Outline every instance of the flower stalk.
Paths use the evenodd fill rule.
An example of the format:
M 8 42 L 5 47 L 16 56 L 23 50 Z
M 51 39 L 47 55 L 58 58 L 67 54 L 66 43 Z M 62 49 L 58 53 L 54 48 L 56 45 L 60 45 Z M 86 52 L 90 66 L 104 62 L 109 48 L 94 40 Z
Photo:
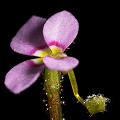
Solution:
M 84 104 L 84 100 L 83 100 L 81 96 L 80 98 L 80 95 L 78 93 L 78 88 L 76 78 L 73 70 L 72 68 L 69 72 L 68 70 L 68 75 L 70 80 L 73 91 L 74 95 L 78 100 L 80 102 L 84 105 L 86 104 Z
M 50 120 L 62 120 L 62 111 L 60 97 L 59 93 L 60 91 L 60 85 L 61 87 L 60 80 L 60 73 L 59 71 L 55 71 L 51 70 L 46 67 L 45 70 L 45 80 L 44 84 L 45 90 L 47 94 L 48 100 L 49 110 L 50 116 Z

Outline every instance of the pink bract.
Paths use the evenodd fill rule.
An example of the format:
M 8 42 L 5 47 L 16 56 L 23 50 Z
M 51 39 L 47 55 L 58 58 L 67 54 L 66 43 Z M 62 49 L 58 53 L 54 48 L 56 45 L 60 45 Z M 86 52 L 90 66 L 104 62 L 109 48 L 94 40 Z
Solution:
M 48 19 L 45 24 L 43 29 L 43 33 L 45 40 L 48 45 L 50 45 L 52 41 L 55 42 L 60 45 L 63 51 L 73 42 L 73 41 L 76 37 L 78 33 L 78 29 L 79 27 L 77 19 L 69 12 L 65 11 L 61 11 L 63 12 L 57 13 Z
M 33 55 L 34 52 L 39 49 L 44 49 L 42 48 L 47 47 L 47 45 L 44 39 L 43 34 L 43 25 L 45 24 L 46 20 L 47 19 L 36 16 L 32 16 L 20 29 L 12 40 L 10 45 L 12 49 L 16 52 L 27 55 Z
M 38 66 L 36 65 L 37 66 L 33 65 L 34 64 L 30 61 L 32 60 L 28 60 L 26 61 L 25 61 L 17 65 L 10 70 L 7 74 L 5 78 L 5 84 L 10 91 L 16 94 L 17 94 L 24 90 L 34 83 L 37 79 L 44 68 L 46 66 L 43 64 Z
M 63 71 L 69 71 L 71 69 L 76 67 L 79 63 L 80 62 L 76 59 L 72 57 L 63 57 L 59 59 L 53 58 L 49 56 L 45 56 L 43 59 L 43 61 L 45 65 L 46 66 L 50 69 L 52 70 Z

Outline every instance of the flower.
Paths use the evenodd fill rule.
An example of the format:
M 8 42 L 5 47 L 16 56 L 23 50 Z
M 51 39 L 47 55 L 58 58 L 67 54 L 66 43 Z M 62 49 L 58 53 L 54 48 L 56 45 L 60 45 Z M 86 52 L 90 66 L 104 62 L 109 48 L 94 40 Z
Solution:
M 19 64 L 14 67 L 6 74 L 5 79 L 5 84 L 8 89 L 15 94 L 17 94 L 28 88 L 30 86 L 36 81 L 45 67 L 45 66 L 52 70 L 61 71 L 67 71 L 74 68 L 78 65 L 79 61 L 75 58 L 71 57 L 68 57 L 63 53 L 66 48 L 71 44 L 76 37 L 78 32 L 78 26 L 79 28 L 78 22 L 76 19 L 70 12 L 66 11 L 62 11 L 62 12 L 57 13 L 49 18 L 50 19 L 46 20 L 47 19 L 36 16 L 32 16 L 20 29 L 12 40 L 10 45 L 13 50 L 18 53 L 33 56 L 37 56 L 38 58 L 33 59 L 25 61 Z

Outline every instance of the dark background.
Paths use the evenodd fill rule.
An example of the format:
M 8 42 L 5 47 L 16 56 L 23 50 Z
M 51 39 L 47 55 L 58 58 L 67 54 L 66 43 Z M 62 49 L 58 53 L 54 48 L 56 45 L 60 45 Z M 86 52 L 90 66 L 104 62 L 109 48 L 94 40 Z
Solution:
M 23 55 L 16 53 L 11 50 L 10 45 L 11 40 L 19 29 L 32 15 L 36 15 L 44 18 L 48 18 L 54 14 L 63 10 L 66 10 L 70 12 L 76 17 L 79 22 L 80 27 L 78 35 L 75 40 L 75 44 L 71 44 L 70 48 L 67 52 L 68 55 L 77 58 L 80 62 L 79 66 L 74 69 L 76 75 L 77 83 L 78 81 L 79 94 L 85 99 L 88 95 L 100 93 L 107 97 L 111 100 L 107 107 L 107 112 L 97 114 L 91 117 L 85 108 L 79 103 L 78 103 L 72 92 L 72 89 L 67 75 L 66 75 L 62 84 L 64 90 L 61 95 L 65 97 L 61 101 L 65 101 L 65 105 L 62 105 L 63 109 L 64 118 L 67 120 L 106 120 L 110 118 L 116 119 L 119 115 L 119 103 L 120 99 L 119 95 L 118 70 L 118 45 L 118 20 L 118 10 L 117 3 L 107 2 L 81 2 L 77 3 L 74 1 L 67 3 L 57 1 L 52 3 L 44 2 L 46 3 L 38 2 L 34 1 L 26 3 L 17 1 L 12 3 L 5 2 L 0 4 L 1 11 L 0 18 L 1 22 L 0 26 L 1 32 L 0 37 L 1 35 L 0 51 L 1 55 L 0 64 L 1 62 L 0 81 L 0 118 L 19 119 L 29 119 L 32 117 L 36 120 L 49 120 L 49 117 L 47 109 L 48 108 L 44 105 L 48 103 L 42 101 L 47 99 L 45 93 L 42 89 L 44 88 L 42 84 L 44 80 L 39 78 L 32 86 L 20 94 L 19 95 L 15 95 L 8 91 L 4 84 L 4 78 L 7 72 L 14 66 L 23 61 L 31 58 L 31 57 Z

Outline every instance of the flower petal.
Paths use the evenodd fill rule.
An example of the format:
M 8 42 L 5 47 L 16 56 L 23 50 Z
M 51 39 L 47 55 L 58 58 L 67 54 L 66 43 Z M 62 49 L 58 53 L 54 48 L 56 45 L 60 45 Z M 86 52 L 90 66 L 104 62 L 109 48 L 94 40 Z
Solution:
M 55 46 L 62 48 L 62 51 L 64 51 L 73 41 L 75 39 L 78 32 L 78 27 L 79 27 L 77 19 L 69 12 L 65 11 L 63 11 L 58 13 L 57 13 L 49 18 L 46 22 L 43 29 L 43 33 L 46 43 L 50 46 L 54 45 Z
M 44 68 L 46 66 L 43 64 L 39 65 L 39 66 L 34 64 L 31 60 L 26 60 L 28 61 L 25 61 L 17 65 L 10 70 L 7 74 L 5 78 L 5 84 L 8 89 L 15 94 L 17 94 L 21 92 L 33 84 L 37 79 Z
M 40 49 L 44 49 L 42 48 L 48 47 L 44 39 L 43 34 L 43 26 L 46 21 L 46 19 L 40 17 L 34 16 L 32 16 L 21 28 L 17 33 L 13 39 L 12 38 L 11 44 L 11 48 L 16 52 L 27 55 L 33 55 L 33 53 L 36 53 L 34 52 Z
M 53 70 L 62 71 L 69 71 L 71 69 L 75 68 L 79 63 L 79 62 L 76 58 L 70 57 L 62 57 L 59 59 L 53 58 L 49 56 L 45 56 L 43 59 L 43 62 L 49 69 Z

